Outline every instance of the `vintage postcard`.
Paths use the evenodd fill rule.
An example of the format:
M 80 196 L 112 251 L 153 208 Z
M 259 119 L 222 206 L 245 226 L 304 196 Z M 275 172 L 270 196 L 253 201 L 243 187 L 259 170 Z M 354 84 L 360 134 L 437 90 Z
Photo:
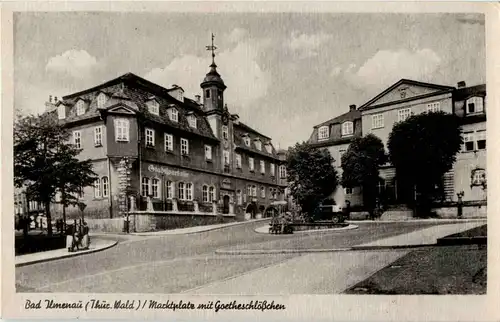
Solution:
M 222 320 L 457 321 L 498 321 L 498 219 L 497 144 L 499 7 L 494 3 L 279 2 L 44 2 L 3 4 L 1 20 L 2 82 L 2 318 L 117 318 L 187 320 Z

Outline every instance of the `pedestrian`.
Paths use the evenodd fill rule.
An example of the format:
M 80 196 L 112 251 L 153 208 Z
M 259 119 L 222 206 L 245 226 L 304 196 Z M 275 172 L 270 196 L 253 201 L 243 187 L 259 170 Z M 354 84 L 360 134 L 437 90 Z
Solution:
M 90 242 L 89 233 L 89 229 L 87 224 L 84 220 L 83 222 L 82 229 L 82 239 L 81 241 L 82 249 L 89 249 Z
M 81 242 L 80 228 L 75 219 L 74 224 L 74 230 L 73 234 L 74 248 L 75 246 L 77 250 L 79 250 Z
M 71 225 L 67 225 L 66 234 L 66 247 L 68 250 L 68 252 L 73 252 L 75 244 L 74 243 L 74 226 L 70 224 Z
M 345 203 L 346 204 L 344 210 L 343 208 L 344 212 L 344 215 L 346 220 L 349 220 L 350 218 L 350 211 L 351 213 L 350 204 L 351 204 L 349 200 L 346 200 Z

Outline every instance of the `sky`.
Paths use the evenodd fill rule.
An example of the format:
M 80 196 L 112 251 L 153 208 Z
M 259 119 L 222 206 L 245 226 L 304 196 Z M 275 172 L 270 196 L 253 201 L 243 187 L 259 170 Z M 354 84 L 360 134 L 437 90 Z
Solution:
M 350 104 L 361 105 L 402 78 L 453 86 L 461 80 L 471 85 L 486 83 L 484 15 L 478 14 L 444 14 L 422 13 L 418 14 L 320 13 L 169 13 L 51 12 L 28 13 L 15 13 L 14 28 L 14 107 L 24 114 L 42 113 L 49 95 L 60 97 L 89 88 L 130 72 L 166 87 L 176 84 L 183 87 L 188 98 L 201 93 L 200 84 L 209 69 L 211 57 L 205 46 L 210 44 L 210 34 L 214 32 L 218 70 L 227 86 L 225 100 L 230 111 L 239 115 L 241 121 L 273 139 L 275 147 L 283 148 L 308 139 L 314 126 L 348 111 Z

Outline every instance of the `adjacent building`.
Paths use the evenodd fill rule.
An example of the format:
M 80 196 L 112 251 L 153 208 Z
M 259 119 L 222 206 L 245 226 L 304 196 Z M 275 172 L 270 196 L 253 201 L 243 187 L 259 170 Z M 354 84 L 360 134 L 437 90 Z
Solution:
M 253 217 L 262 212 L 270 203 L 283 197 L 284 187 L 279 178 L 282 162 L 269 137 L 262 134 L 240 121 L 238 115 L 230 113 L 224 101 L 224 93 L 226 86 L 218 72 L 214 60 L 200 86 L 202 93 L 193 99 L 185 97 L 182 87 L 175 85 L 167 89 L 130 73 L 83 91 L 68 95 L 56 102 L 47 102 L 47 109 L 71 132 L 73 144 L 82 149 L 80 159 L 91 159 L 98 177 L 93 187 L 86 187 L 80 197 L 87 205 L 86 216 L 99 218 L 116 216 L 118 212 L 118 200 L 120 176 L 118 163 L 126 157 L 132 166 L 128 171 L 130 193 L 137 195 L 137 207 L 142 210 L 146 209 L 146 198 L 151 198 L 155 210 L 171 210 L 174 199 L 178 210 L 192 210 L 195 200 L 200 210 L 211 211 L 214 201 L 221 213 L 234 213 L 241 218 L 246 213 Z

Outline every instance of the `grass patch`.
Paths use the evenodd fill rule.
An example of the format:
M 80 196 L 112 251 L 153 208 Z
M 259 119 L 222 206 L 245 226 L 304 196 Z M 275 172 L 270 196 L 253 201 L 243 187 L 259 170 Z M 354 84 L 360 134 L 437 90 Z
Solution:
M 469 294 L 486 294 L 486 281 L 487 253 L 486 249 L 475 246 L 444 246 L 440 247 L 428 248 L 414 251 L 392 263 L 365 280 L 348 289 L 345 293 L 350 294 L 458 294 L 462 295 Z
M 474 237 L 487 237 L 487 225 L 483 225 L 483 226 L 476 227 L 472 229 L 455 234 L 450 235 L 445 237 L 446 238 L 450 238 L 463 237 L 467 238 Z

